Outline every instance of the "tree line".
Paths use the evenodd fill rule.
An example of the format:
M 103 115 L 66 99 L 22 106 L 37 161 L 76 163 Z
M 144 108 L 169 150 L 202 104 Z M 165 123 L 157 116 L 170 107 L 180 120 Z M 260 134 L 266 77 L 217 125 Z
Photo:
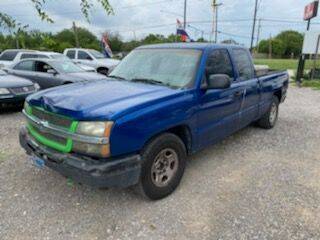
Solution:
M 22 30 L 17 34 L 13 34 L 5 35 L 0 32 L 0 50 L 3 50 L 13 48 L 20 48 L 40 50 L 62 52 L 66 48 L 76 47 L 76 40 L 74 30 L 72 29 L 65 29 L 54 34 L 49 32 L 42 32 L 38 30 L 32 30 L 30 31 Z M 297 57 L 301 52 L 303 41 L 303 34 L 292 30 L 279 33 L 276 37 L 260 41 L 258 45 L 255 49 L 256 52 L 268 54 L 271 50 L 273 56 L 282 57 Z M 137 40 L 124 41 L 119 34 L 114 33 L 112 34 L 108 33 L 110 48 L 115 52 L 128 52 L 137 47 L 142 45 L 162 43 L 180 42 L 180 39 L 177 35 L 173 34 L 166 36 L 159 34 L 150 34 L 141 39 Z M 101 46 L 100 39 L 94 34 L 87 29 L 78 27 L 76 30 L 78 37 L 80 47 L 101 50 Z M 228 43 L 237 44 L 233 39 L 223 41 L 223 43 Z M 199 42 L 206 42 L 206 40 L 201 38 L 196 40 Z

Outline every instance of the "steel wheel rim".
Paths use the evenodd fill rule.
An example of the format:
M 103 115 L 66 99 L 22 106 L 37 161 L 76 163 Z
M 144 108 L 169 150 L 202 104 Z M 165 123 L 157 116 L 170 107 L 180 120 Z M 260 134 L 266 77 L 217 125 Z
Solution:
M 155 158 L 151 169 L 151 177 L 153 184 L 157 186 L 158 187 L 164 187 L 168 185 L 174 177 L 178 169 L 179 162 L 178 157 L 178 155 L 175 150 L 174 150 L 170 148 L 167 148 L 160 151 Z
M 270 110 L 269 120 L 272 125 L 275 123 L 277 116 L 277 105 L 274 103 L 273 103 Z

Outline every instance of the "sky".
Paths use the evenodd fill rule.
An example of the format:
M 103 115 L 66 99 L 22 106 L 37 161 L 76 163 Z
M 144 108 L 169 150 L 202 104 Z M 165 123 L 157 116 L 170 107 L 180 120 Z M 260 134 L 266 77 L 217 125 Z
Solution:
M 46 0 L 44 8 L 54 21 L 52 24 L 41 21 L 31 3 L 31 0 L 0 0 L 0 11 L 9 14 L 23 24 L 28 24 L 30 29 L 35 29 L 43 31 L 58 32 L 65 28 L 71 28 L 73 20 L 79 26 L 86 27 L 99 37 L 106 31 L 120 34 L 123 40 L 141 39 L 150 33 L 167 35 L 176 32 L 176 19 L 183 21 L 183 14 L 184 0 L 109 0 L 114 10 L 114 15 L 107 15 L 96 0 L 91 0 L 93 7 L 90 12 L 90 23 L 85 19 L 81 13 L 80 8 L 80 0 Z M 258 17 L 256 18 L 261 19 L 260 23 L 260 39 L 265 39 L 275 35 L 284 30 L 296 30 L 300 32 L 304 32 L 306 28 L 306 22 L 303 21 L 303 14 L 304 6 L 308 4 L 311 0 L 259 0 Z M 252 28 L 254 5 L 255 0 L 219 0 L 216 2 L 224 4 L 219 8 L 218 17 L 218 41 L 226 40 L 231 38 L 244 45 L 249 47 Z M 205 39 L 210 39 L 212 30 L 212 13 L 211 0 L 187 0 L 187 30 L 190 36 L 194 39 L 201 37 L 203 33 Z M 314 18 L 311 27 L 314 30 L 320 30 L 320 19 Z M 255 37 L 256 42 L 259 23 L 258 21 Z

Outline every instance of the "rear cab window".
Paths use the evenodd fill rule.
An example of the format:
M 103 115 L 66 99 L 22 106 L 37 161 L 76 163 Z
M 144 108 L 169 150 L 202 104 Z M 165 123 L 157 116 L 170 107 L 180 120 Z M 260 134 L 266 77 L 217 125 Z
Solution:
M 67 57 L 71 59 L 75 59 L 75 55 L 76 51 L 74 50 L 68 50 L 66 54 Z
M 253 65 L 251 58 L 248 52 L 249 51 L 247 51 L 243 49 L 234 49 L 232 50 L 233 54 L 233 57 L 238 70 L 239 75 L 239 79 L 240 81 L 244 81 L 252 79 L 255 77 Z
M 87 52 L 80 50 L 78 52 L 78 59 L 85 60 L 92 60 L 92 58 Z
M 15 50 L 11 51 L 4 51 L 0 56 L 0 60 L 3 61 L 13 61 L 17 55 L 18 53 L 18 51 L 14 51 Z

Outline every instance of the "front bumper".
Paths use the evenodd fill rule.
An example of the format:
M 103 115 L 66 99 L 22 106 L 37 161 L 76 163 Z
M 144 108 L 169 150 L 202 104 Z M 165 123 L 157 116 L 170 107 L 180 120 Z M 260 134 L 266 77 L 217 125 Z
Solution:
M 14 95 L 10 94 L 11 95 L 0 95 L 0 107 L 3 106 L 3 107 L 8 106 L 19 104 L 23 104 L 26 98 L 29 94 L 18 95 Z
M 63 154 L 46 147 L 37 143 L 32 139 L 30 137 L 26 128 L 22 126 L 19 136 L 21 146 L 25 149 L 28 155 L 34 155 L 44 160 L 46 166 L 58 172 L 63 175 L 72 179 L 76 182 L 99 188 L 112 187 L 126 188 L 135 184 L 138 183 L 141 170 L 141 159 L 140 155 L 132 155 L 119 158 L 112 158 L 105 160 L 98 161 L 87 157 L 75 154 Z

